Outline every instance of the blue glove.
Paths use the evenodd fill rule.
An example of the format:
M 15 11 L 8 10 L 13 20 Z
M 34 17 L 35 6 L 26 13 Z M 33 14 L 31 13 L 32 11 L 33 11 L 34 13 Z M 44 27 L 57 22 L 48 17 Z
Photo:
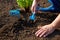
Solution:
M 34 12 L 33 12 L 31 16 L 28 18 L 31 20 L 35 20 L 36 18 L 36 16 Z
M 11 17 L 12 16 L 20 17 L 20 10 L 18 9 L 16 10 L 10 10 L 9 12 Z
M 49 11 L 53 11 L 54 9 L 53 5 L 50 6 L 46 8 L 39 7 L 38 6 L 36 10 L 45 11 L 43 12 Z
M 48 1 L 51 5 L 48 7 L 47 8 L 37 7 L 37 10 L 44 11 L 60 11 L 60 4 L 59 6 L 60 2 L 59 0 L 48 0 Z

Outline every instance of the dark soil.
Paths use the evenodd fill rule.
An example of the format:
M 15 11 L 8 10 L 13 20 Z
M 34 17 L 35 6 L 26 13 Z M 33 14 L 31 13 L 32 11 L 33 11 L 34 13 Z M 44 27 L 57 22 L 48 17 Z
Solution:
M 42 26 L 48 24 L 49 24 L 56 18 L 59 13 L 45 12 L 41 12 L 39 11 L 36 15 L 36 20 L 34 21 L 29 20 L 28 18 L 31 13 L 29 12 L 28 11 L 25 16 L 25 12 L 22 13 L 21 11 L 21 15 L 20 18 L 16 17 L 13 16 L 13 17 L 9 15 L 9 10 L 14 9 L 18 9 L 19 8 L 16 2 L 16 0 L 0 0 L 0 40 L 60 40 L 60 28 L 59 28 L 53 32 L 53 33 L 49 35 L 45 38 L 41 37 L 41 38 L 35 36 L 35 32 L 37 31 L 37 26 Z M 40 6 L 46 7 L 50 5 L 47 1 L 48 0 L 41 0 L 40 4 L 42 5 Z M 23 16 L 24 16 L 24 17 L 23 18 Z

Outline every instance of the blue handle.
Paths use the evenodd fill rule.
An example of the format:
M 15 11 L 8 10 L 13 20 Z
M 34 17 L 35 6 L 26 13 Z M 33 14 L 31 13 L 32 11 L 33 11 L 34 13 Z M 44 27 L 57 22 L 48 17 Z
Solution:
M 36 16 L 34 12 L 33 12 L 31 16 L 28 18 L 31 20 L 35 20 L 36 18 Z
M 18 9 L 14 10 L 10 10 L 9 12 L 10 16 L 13 16 L 20 17 L 20 10 Z

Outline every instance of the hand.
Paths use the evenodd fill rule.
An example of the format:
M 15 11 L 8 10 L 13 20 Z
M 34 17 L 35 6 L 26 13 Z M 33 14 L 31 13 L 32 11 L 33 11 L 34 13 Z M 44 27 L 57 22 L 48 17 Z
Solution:
M 36 12 L 36 8 L 38 4 L 36 0 L 34 0 L 32 4 L 31 10 L 32 12 Z
M 35 34 L 36 36 L 41 37 L 45 37 L 53 32 L 55 29 L 52 25 L 46 25 L 40 28 L 39 29 Z

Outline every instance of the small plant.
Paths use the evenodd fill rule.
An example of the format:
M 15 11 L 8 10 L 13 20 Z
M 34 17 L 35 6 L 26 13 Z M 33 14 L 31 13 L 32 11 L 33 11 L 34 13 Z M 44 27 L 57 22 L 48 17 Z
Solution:
M 32 3 L 33 0 L 17 0 L 17 4 L 18 4 L 20 8 L 25 8 L 23 9 L 27 10 L 31 7 Z

